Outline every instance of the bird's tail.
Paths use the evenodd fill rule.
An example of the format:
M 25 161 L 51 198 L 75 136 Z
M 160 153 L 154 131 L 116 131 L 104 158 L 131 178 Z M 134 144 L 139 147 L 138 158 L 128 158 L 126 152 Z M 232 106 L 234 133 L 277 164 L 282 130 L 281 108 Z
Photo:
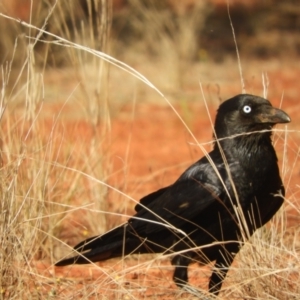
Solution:
M 110 258 L 122 256 L 122 254 L 129 254 L 127 253 L 130 249 L 124 251 L 123 243 L 126 242 L 126 228 L 124 224 L 118 227 L 117 227 L 101 236 L 96 236 L 83 241 L 78 244 L 74 247 L 74 251 L 78 254 L 70 258 L 64 259 L 58 262 L 54 265 L 59 266 L 64 266 L 72 264 L 87 264 L 93 262 L 102 261 Z

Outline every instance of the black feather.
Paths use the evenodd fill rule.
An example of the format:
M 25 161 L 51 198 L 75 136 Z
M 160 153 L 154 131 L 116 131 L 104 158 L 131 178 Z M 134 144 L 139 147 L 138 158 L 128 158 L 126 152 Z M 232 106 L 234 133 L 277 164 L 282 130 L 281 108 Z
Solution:
M 175 253 L 172 262 L 175 266 L 174 279 L 175 283 L 181 287 L 186 285 L 188 280 L 187 267 L 195 258 L 203 262 L 216 261 L 214 270 L 209 283 L 209 291 L 217 295 L 230 265 L 243 243 L 245 238 L 249 238 L 257 228 L 261 227 L 272 218 L 282 204 L 285 193 L 279 173 L 276 154 L 271 141 L 271 129 L 275 124 L 291 122 L 289 116 L 281 110 L 272 107 L 268 100 L 252 95 L 244 94 L 231 98 L 220 105 L 216 118 L 214 131 L 215 143 L 214 148 L 207 156 L 202 158 L 186 170 L 174 184 L 159 190 L 144 197 L 136 207 L 136 213 L 129 221 L 101 236 L 97 236 L 84 241 L 74 248 L 80 253 L 73 258 L 60 261 L 55 265 L 60 266 L 75 263 L 83 263 L 94 262 L 133 253 Z M 192 250 L 196 246 L 206 246 L 196 251 Z M 183 254 L 175 254 L 183 250 L 188 250 Z

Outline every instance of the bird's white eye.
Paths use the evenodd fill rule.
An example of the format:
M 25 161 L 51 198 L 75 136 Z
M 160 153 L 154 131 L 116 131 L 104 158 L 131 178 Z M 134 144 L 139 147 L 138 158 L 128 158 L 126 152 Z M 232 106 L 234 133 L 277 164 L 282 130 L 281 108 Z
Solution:
M 248 113 L 247 114 L 251 112 L 251 107 L 249 105 L 245 105 L 243 108 L 244 113 Z

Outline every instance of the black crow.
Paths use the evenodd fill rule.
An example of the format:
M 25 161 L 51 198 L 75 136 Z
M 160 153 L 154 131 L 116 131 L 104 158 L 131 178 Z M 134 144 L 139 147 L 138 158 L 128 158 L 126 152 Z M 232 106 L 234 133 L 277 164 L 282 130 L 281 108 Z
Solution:
M 243 244 L 256 230 L 269 221 L 282 205 L 285 192 L 279 172 L 276 154 L 271 141 L 271 129 L 276 123 L 290 123 L 290 117 L 283 111 L 273 107 L 269 101 L 257 96 L 242 93 L 224 102 L 219 106 L 214 127 L 214 147 L 211 152 L 188 168 L 175 183 L 152 193 L 142 198 L 135 208 L 136 214 L 125 223 L 100 236 L 90 238 L 75 246 L 77 256 L 59 261 L 55 266 L 63 266 L 71 264 L 85 264 L 136 253 L 156 253 L 173 254 L 172 263 L 175 267 L 173 279 L 177 286 L 189 289 L 187 270 L 189 264 L 195 260 L 205 263 L 216 261 L 209 283 L 209 291 L 217 296 L 230 265 Z

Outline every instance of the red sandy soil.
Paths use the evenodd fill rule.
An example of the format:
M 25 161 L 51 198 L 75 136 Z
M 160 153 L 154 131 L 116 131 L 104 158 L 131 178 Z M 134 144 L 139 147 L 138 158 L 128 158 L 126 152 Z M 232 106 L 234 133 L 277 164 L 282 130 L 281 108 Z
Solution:
M 169 106 L 144 104 L 137 104 L 135 108 L 135 116 L 132 120 L 132 110 L 131 106 L 125 106 L 112 121 L 111 138 L 112 142 L 110 150 L 112 167 L 112 175 L 109 179 L 109 184 L 116 187 L 137 200 L 144 195 L 173 182 L 186 167 L 203 155 L 201 151 L 191 136 Z M 53 293 L 59 298 L 82 299 L 193 299 L 191 295 L 179 292 L 171 279 L 173 269 L 167 258 L 154 260 L 152 255 L 143 257 L 136 256 L 122 260 L 116 259 L 94 265 L 55 268 L 47 262 L 34 262 L 35 266 L 45 282 L 35 289 L 40 293 Z M 200 144 L 212 140 L 211 126 L 204 104 L 192 102 L 184 109 L 176 106 L 181 115 L 185 115 L 186 122 Z M 295 201 L 293 194 L 298 191 L 297 186 L 299 179 L 299 165 L 297 157 L 299 141 L 298 135 L 290 133 L 288 137 L 288 145 L 287 150 L 289 165 L 295 165 L 291 170 L 283 170 L 284 181 L 287 185 L 287 198 Z M 284 95 L 283 109 L 291 115 L 292 123 L 288 125 L 288 129 L 298 130 L 300 122 L 298 118 L 300 105 L 294 93 Z M 193 265 L 189 274 L 191 284 L 198 288 L 206 290 L 210 268 Z M 273 73 L 269 75 L 277 89 L 288 90 L 296 85 L 300 74 L 300 69 L 297 73 L 284 75 Z M 125 204 L 123 198 L 114 197 L 114 193 L 110 193 L 108 210 L 112 212 L 126 212 L 129 216 L 133 213 L 134 203 L 128 199 Z M 279 165 L 282 166 L 284 134 L 278 132 L 274 139 L 279 159 Z M 299 214 L 294 213 L 293 209 L 287 204 L 289 226 L 299 225 Z M 108 228 L 123 222 L 127 218 L 109 217 Z M 213 118 L 218 105 L 217 101 L 210 104 L 209 109 Z M 63 241 L 79 242 L 72 240 L 67 231 L 63 235 Z M 272 96 L 273 105 L 279 105 L 280 99 Z M 89 131 L 85 124 L 81 124 L 80 129 L 83 133 Z M 211 143 L 205 146 L 206 151 L 211 148 Z M 284 125 L 277 128 L 283 129 Z M 123 275 L 122 270 L 127 270 Z

